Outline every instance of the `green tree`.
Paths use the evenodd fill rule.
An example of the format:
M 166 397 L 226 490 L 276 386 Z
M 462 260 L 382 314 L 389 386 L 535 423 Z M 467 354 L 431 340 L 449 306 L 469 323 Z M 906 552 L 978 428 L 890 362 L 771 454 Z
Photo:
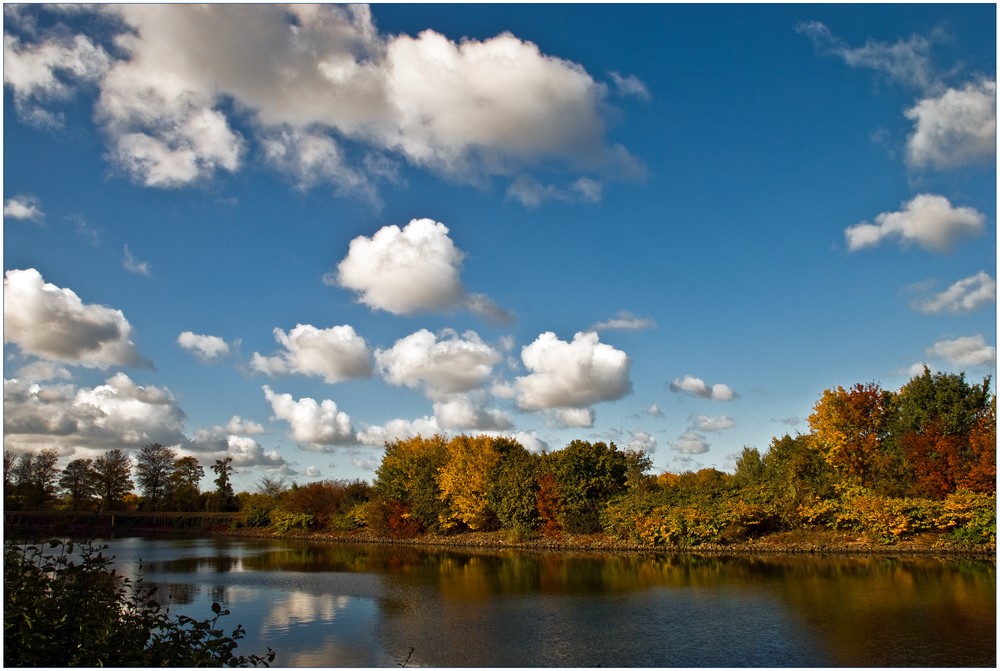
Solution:
M 216 473 L 215 483 L 216 488 L 209 500 L 208 504 L 211 510 L 219 512 L 232 512 L 238 510 L 238 502 L 232 486 L 230 476 L 233 470 L 232 463 L 233 457 L 226 457 L 221 460 L 216 460 L 211 469 Z
M 428 438 L 416 437 L 387 443 L 382 461 L 376 472 L 375 489 L 377 497 L 394 519 L 402 523 L 414 522 L 423 530 L 437 531 L 441 529 L 440 521 L 446 514 L 446 504 L 441 500 L 438 479 L 439 470 L 448 460 L 447 442 L 439 434 Z
M 174 463 L 174 467 L 170 475 L 166 492 L 167 507 L 172 510 L 186 512 L 191 512 L 199 510 L 200 504 L 200 483 L 204 475 L 204 469 L 194 457 L 186 456 L 177 459 Z
M 101 510 L 118 510 L 122 509 L 124 497 L 135 487 L 131 477 L 131 464 L 127 456 L 120 449 L 112 449 L 94 460 L 93 465 L 96 493 L 101 501 Z
M 59 480 L 59 485 L 66 493 L 70 500 L 71 510 L 76 511 L 82 506 L 89 507 L 94 496 L 96 483 L 92 459 L 77 459 L 68 463 L 64 469 Z
M 46 448 L 36 454 L 28 452 L 19 455 L 13 470 L 13 478 L 14 488 L 21 507 L 26 510 L 36 510 L 44 508 L 54 497 L 59 470 L 57 469 L 58 453 L 54 448 Z
M 507 448 L 501 451 L 501 460 L 493 472 L 489 500 L 490 506 L 502 527 L 507 529 L 528 531 L 537 527 L 540 522 L 538 507 L 538 472 L 540 464 L 540 457 L 530 452 L 517 442 L 512 440 Z
M 175 467 L 176 453 L 173 449 L 157 443 L 145 445 L 139 452 L 135 471 L 136 481 L 144 497 L 144 509 L 152 511 L 163 510 L 166 496 Z
M 551 463 L 551 471 L 556 481 L 560 495 L 561 522 L 562 528 L 571 533 L 592 533 L 600 529 L 600 509 L 611 497 L 624 490 L 628 468 L 628 460 L 624 452 L 618 450 L 613 442 L 609 445 L 602 442 L 593 443 L 575 439 L 561 450 L 547 455 Z

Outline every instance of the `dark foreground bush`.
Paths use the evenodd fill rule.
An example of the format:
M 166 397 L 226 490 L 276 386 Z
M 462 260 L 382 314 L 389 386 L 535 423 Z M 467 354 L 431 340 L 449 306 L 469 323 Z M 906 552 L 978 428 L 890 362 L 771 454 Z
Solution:
M 217 626 L 220 618 L 230 613 L 217 603 L 212 604 L 213 618 L 201 621 L 185 616 L 171 617 L 154 598 L 156 588 L 145 586 L 140 574 L 134 580 L 118 575 L 112 564 L 112 559 L 101 554 L 108 547 L 52 540 L 46 549 L 32 545 L 20 546 L 8 541 L 4 545 L 4 666 L 87 667 L 230 667 L 267 666 L 276 655 L 270 648 L 266 656 L 237 656 L 234 651 L 245 632 L 240 624 L 228 637 Z

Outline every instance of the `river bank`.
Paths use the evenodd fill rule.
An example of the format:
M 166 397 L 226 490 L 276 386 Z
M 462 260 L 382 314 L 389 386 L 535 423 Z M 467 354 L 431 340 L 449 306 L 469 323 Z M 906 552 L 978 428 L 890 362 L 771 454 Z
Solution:
M 272 529 L 217 529 L 216 533 L 223 536 L 268 538 L 320 542 L 365 543 L 443 547 L 462 549 L 515 550 L 542 552 L 587 552 L 674 553 L 709 555 L 789 554 L 847 555 L 869 554 L 888 555 L 963 556 L 996 560 L 996 544 L 970 546 L 957 544 L 941 533 L 923 533 L 902 539 L 891 545 L 873 543 L 862 534 L 848 531 L 823 529 L 804 529 L 777 533 L 737 543 L 725 544 L 704 544 L 693 546 L 651 546 L 614 539 L 602 534 L 517 537 L 506 532 L 471 532 L 447 535 L 427 534 L 411 538 L 389 538 L 376 535 L 365 529 L 343 532 L 318 531 L 314 532 L 291 531 L 279 532 Z

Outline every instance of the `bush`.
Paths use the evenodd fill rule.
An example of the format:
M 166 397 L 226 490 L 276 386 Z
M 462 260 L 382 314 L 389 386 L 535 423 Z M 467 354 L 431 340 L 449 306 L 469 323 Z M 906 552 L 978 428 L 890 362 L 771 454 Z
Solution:
M 60 549 L 51 555 L 35 545 L 20 547 L 8 541 L 4 545 L 4 666 L 89 667 L 105 666 L 130 667 L 268 666 L 276 654 L 270 650 L 266 656 L 236 656 L 234 651 L 245 632 L 240 624 L 228 637 L 217 626 L 221 617 L 230 614 L 217 603 L 212 603 L 213 617 L 202 622 L 186 616 L 170 617 L 154 599 L 156 588 L 144 585 L 141 576 L 133 580 L 119 576 L 112 567 L 112 560 L 101 553 L 108 546 L 96 547 L 88 542 L 78 544 L 54 540 L 48 543 L 49 550 Z M 78 552 L 78 560 L 72 557 L 75 548 Z
M 305 513 L 295 512 L 291 512 L 281 509 L 275 509 L 270 512 L 270 516 L 271 524 L 280 532 L 286 532 L 293 529 L 297 529 L 308 530 L 315 525 L 315 518 L 311 515 Z

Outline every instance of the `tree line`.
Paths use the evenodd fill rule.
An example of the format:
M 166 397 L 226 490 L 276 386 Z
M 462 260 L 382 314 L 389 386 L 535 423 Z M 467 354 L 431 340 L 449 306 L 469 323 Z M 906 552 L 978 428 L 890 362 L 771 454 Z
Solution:
M 808 419 L 809 433 L 775 437 L 765 452 L 745 446 L 731 474 L 710 467 L 695 472 L 650 474 L 652 460 L 641 450 L 622 450 L 613 443 L 574 440 L 560 450 L 532 454 L 513 438 L 481 435 L 415 437 L 388 442 L 373 482 L 334 480 L 289 485 L 283 477 L 264 477 L 253 491 L 234 495 L 228 482 L 229 460 L 216 461 L 216 491 L 197 493 L 200 469 L 191 457 L 177 458 L 171 449 L 156 445 L 141 449 L 135 473 L 144 510 L 241 510 L 237 526 L 344 531 L 364 528 L 382 537 L 411 537 L 426 533 L 451 534 L 473 531 L 501 531 L 519 538 L 597 533 L 652 546 L 738 542 L 777 532 L 810 527 L 858 530 L 885 544 L 922 531 L 950 532 L 956 540 L 973 543 L 996 542 L 996 396 L 990 390 L 990 377 L 971 385 L 963 374 L 933 373 L 927 367 L 895 393 L 872 383 L 824 390 Z M 122 476 L 108 477 L 109 461 L 128 460 L 112 451 L 98 459 L 70 462 L 58 480 L 66 505 L 122 505 L 121 489 L 108 493 L 107 481 L 122 483 Z M 37 455 L 21 455 L 5 473 L 12 473 L 11 489 L 18 505 L 38 505 L 54 482 L 55 453 L 44 451 Z M 73 489 L 78 480 L 92 483 L 90 489 Z

